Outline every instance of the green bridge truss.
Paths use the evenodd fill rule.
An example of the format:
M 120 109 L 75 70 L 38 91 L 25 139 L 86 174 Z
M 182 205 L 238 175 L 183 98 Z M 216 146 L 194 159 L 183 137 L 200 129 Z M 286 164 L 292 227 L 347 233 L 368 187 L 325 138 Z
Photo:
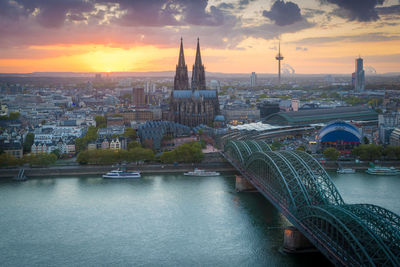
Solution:
M 392 212 L 381 207 L 368 204 L 346 204 L 327 173 L 317 160 L 307 153 L 299 151 L 283 151 L 273 152 L 265 141 L 245 140 L 247 141 L 228 141 L 224 147 L 224 157 L 246 178 L 306 236 L 310 241 L 336 265 L 341 266 L 400 266 L 400 217 Z

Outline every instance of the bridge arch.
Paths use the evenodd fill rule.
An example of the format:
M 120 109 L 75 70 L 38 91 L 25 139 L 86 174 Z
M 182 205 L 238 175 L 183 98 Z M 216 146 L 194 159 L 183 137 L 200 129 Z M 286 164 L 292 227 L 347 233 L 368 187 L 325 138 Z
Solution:
M 271 151 L 270 147 L 263 141 L 256 141 L 249 140 L 245 141 L 228 141 L 224 147 L 224 151 L 234 158 L 238 161 L 239 161 L 241 165 L 244 165 L 249 156 L 254 152 L 256 152 Z
M 310 196 L 311 200 L 310 200 L 313 205 L 329 205 L 342 204 L 344 203 L 340 195 L 335 186 L 328 175 L 323 169 L 318 170 L 312 169 L 305 159 L 309 158 L 309 154 L 304 152 L 296 153 L 292 151 L 280 151 L 276 153 L 283 155 L 294 167 L 300 174 L 301 180 L 303 185 L 307 191 Z M 322 166 L 318 164 L 319 165 L 313 166 L 316 168 L 322 168 Z M 326 174 L 326 176 L 321 176 L 321 173 Z M 323 183 L 320 181 L 323 180 Z
M 335 250 L 335 254 L 344 260 L 350 265 L 375 266 L 399 266 L 399 259 L 382 239 L 371 227 L 371 218 L 367 218 L 363 215 L 354 211 L 353 208 L 357 209 L 360 207 L 352 207 L 346 204 L 344 205 L 336 205 L 314 206 L 305 207 L 299 210 L 296 215 L 303 225 L 307 225 L 307 229 L 314 235 L 322 239 L 317 245 L 322 251 L 326 249 L 320 244 L 329 244 L 330 248 Z
M 290 152 L 296 155 L 304 161 L 304 162 L 309 168 L 312 172 L 321 190 L 324 194 L 325 199 L 327 200 L 329 204 L 344 204 L 343 199 L 330 177 L 325 170 L 315 158 L 309 154 L 305 152 L 301 151 L 294 151 Z
M 277 201 L 281 204 L 295 208 L 296 207 L 296 203 L 291 193 L 290 187 L 286 182 L 284 175 L 279 167 L 271 157 L 267 154 L 263 152 L 256 152 L 251 155 L 251 157 L 244 166 L 244 170 L 249 173 L 251 177 L 251 181 L 257 185 L 265 190 L 269 190 L 269 191 Z

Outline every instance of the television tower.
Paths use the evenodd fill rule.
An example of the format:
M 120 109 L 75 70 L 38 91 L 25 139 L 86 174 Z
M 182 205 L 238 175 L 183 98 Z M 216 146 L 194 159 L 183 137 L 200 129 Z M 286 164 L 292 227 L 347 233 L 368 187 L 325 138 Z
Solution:
M 282 54 L 280 52 L 280 40 L 279 43 L 279 51 L 277 55 L 276 56 L 276 60 L 278 60 L 278 80 L 279 78 L 278 82 L 280 86 L 281 83 L 281 60 L 285 59 L 284 58 Z

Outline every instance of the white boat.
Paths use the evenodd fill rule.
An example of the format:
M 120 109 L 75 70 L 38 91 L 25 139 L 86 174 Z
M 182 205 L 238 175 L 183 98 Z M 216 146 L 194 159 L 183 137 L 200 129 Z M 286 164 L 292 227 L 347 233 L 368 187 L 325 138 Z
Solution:
M 220 174 L 219 172 L 211 171 L 207 171 L 195 168 L 194 171 L 185 172 L 184 175 L 187 176 L 219 176 Z
M 337 173 L 342 174 L 351 174 L 356 172 L 355 169 L 349 168 L 338 168 L 337 171 Z
M 129 172 L 118 170 L 112 170 L 101 177 L 105 178 L 122 179 L 135 178 L 139 178 L 141 177 L 140 172 Z
M 393 167 L 384 167 L 376 166 L 372 168 L 368 168 L 366 171 L 366 173 L 374 175 L 383 175 L 390 176 L 399 175 L 400 173 L 400 171 L 397 169 Z

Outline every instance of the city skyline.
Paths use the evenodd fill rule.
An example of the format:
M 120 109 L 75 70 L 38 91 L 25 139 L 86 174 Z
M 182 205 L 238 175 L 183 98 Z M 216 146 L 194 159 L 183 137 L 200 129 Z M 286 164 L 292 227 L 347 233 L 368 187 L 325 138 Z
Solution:
M 283 62 L 302 74 L 326 73 L 335 74 L 351 73 L 354 68 L 354 59 L 360 55 L 364 60 L 366 72 L 375 70 L 379 73 L 398 72 L 400 65 L 400 34 L 398 30 L 400 23 L 400 0 L 345 1 L 330 0 L 282 1 L 205 1 L 186 1 L 176 0 L 164 1 L 84 0 L 48 2 L 36 0 L 30 1 L 21 0 L 0 2 L 0 73 L 59 72 L 131 72 L 174 71 L 180 38 L 184 39 L 186 62 L 194 62 L 197 38 L 202 39 L 202 56 L 207 65 L 207 72 L 238 73 L 276 73 L 276 56 L 279 39 L 285 58 Z

